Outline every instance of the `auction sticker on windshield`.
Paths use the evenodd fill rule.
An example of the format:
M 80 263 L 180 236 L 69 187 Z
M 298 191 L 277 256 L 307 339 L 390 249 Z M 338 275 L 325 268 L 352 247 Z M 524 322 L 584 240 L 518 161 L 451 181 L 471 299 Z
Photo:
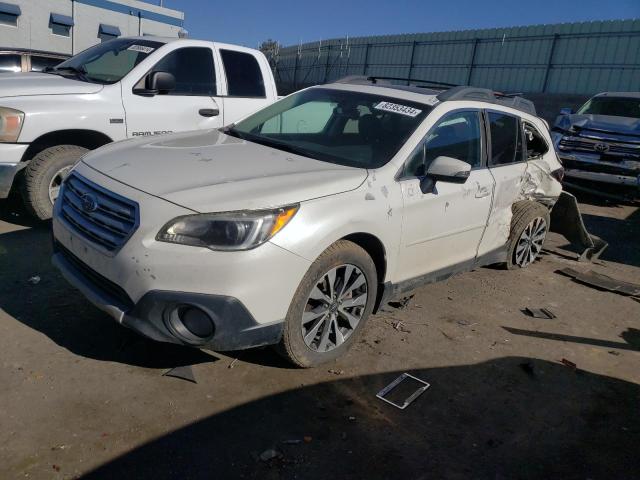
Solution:
M 411 117 L 415 117 L 420 114 L 422 110 L 411 107 L 404 105 L 383 101 L 374 106 L 375 109 L 389 112 L 396 113 Z
M 147 54 L 152 53 L 155 49 L 155 48 L 147 46 L 139 45 L 135 44 L 128 47 L 128 50 L 140 52 Z

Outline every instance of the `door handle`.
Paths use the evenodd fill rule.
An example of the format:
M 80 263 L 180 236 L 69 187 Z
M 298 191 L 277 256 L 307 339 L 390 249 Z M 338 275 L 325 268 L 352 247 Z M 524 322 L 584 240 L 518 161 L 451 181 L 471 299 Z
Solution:
M 489 196 L 491 193 L 490 189 L 487 187 L 481 187 L 479 186 L 477 191 L 475 195 L 475 198 L 483 198 Z
M 215 108 L 204 108 L 206 109 L 201 109 L 199 110 L 199 114 L 204 117 L 211 117 L 218 116 L 220 112 L 219 113 L 219 109 Z

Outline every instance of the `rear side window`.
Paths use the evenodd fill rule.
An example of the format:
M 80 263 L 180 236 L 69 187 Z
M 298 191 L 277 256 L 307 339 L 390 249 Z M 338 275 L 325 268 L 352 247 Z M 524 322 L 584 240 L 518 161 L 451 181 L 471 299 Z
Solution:
M 514 163 L 523 161 L 522 135 L 519 118 L 511 115 L 493 112 L 488 112 L 491 140 L 491 158 L 489 164 L 491 166 L 496 166 Z
M 227 79 L 229 96 L 254 97 L 266 97 L 264 81 L 257 59 L 252 55 L 247 53 L 229 50 L 220 50 L 221 55 Z
M 174 51 L 168 54 L 153 67 L 152 71 L 161 71 L 170 73 L 176 78 L 176 88 L 167 94 L 169 95 L 190 96 L 216 96 L 215 71 L 213 61 L 212 50 L 207 48 L 199 47 L 186 47 Z
M 549 151 L 549 148 L 541 133 L 534 127 L 528 123 L 524 123 L 524 128 L 526 145 L 527 157 L 528 160 L 541 157 Z
M 7 54 L 5 55 L 0 55 L 0 72 L 21 72 L 21 55 Z

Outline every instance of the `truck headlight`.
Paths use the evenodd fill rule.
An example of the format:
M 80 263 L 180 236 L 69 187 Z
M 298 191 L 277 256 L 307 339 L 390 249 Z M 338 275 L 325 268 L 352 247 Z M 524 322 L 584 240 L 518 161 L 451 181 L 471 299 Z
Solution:
M 177 217 L 166 224 L 155 237 L 157 241 L 209 248 L 213 250 L 235 251 L 252 249 L 266 242 L 282 229 L 293 217 L 298 210 L 299 206 L 295 205 L 271 210 L 196 214 Z
M 0 142 L 13 143 L 17 141 L 21 131 L 24 119 L 24 113 L 20 111 L 4 107 L 0 107 Z

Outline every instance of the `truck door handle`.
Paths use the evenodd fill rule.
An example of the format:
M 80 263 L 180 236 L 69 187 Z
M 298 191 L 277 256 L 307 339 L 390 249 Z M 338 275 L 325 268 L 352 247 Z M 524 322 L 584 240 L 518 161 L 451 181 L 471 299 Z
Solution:
M 220 112 L 219 113 L 219 109 L 215 108 L 207 108 L 205 109 L 201 109 L 199 110 L 199 114 L 204 117 L 211 117 L 218 116 Z
M 487 187 L 481 187 L 479 186 L 477 191 L 475 195 L 475 198 L 483 198 L 490 195 L 490 189 Z

